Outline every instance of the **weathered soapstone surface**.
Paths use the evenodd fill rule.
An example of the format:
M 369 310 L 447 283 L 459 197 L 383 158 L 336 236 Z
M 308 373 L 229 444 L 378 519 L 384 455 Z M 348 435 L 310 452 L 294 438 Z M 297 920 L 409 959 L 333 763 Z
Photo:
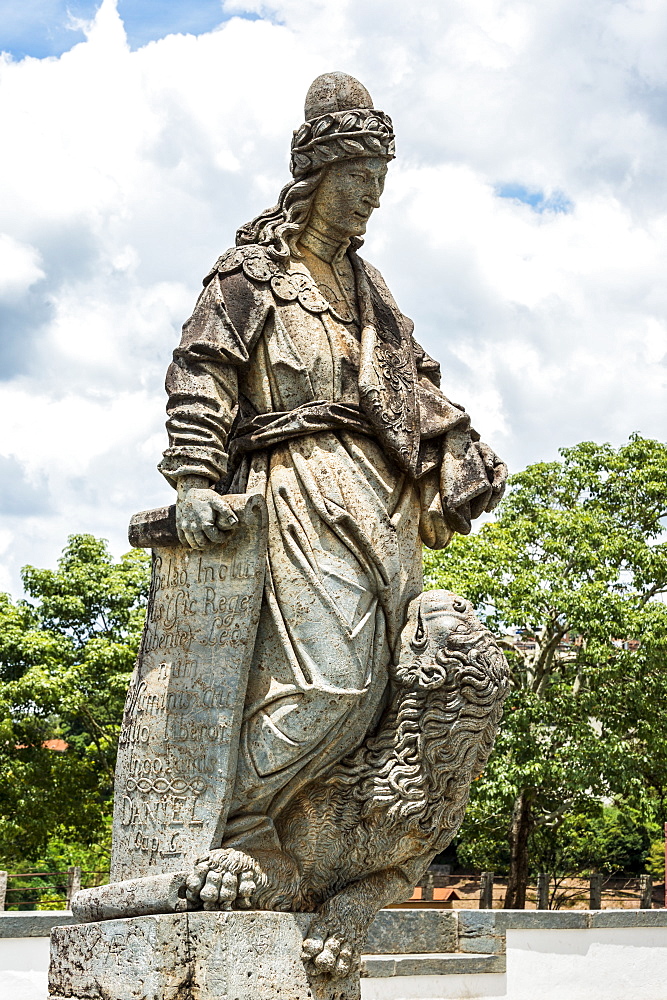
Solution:
M 191 867 L 198 856 L 221 842 L 237 761 L 238 736 L 264 580 L 267 525 L 266 504 L 261 496 L 229 498 L 239 522 L 233 534 L 202 552 L 178 545 L 176 535 L 163 530 L 155 517 L 134 517 L 130 536 L 140 545 L 148 537 L 162 543 L 153 548 L 152 580 L 147 618 L 137 663 L 127 696 L 116 765 L 111 882 L 116 882 Z M 164 511 L 167 523 L 172 512 Z
M 361 931 L 353 926 L 358 914 L 365 933 L 374 911 L 413 889 L 411 883 L 442 843 L 450 841 L 463 816 L 470 781 L 479 773 L 491 748 L 507 683 L 505 660 L 489 632 L 479 623 L 469 602 L 449 592 L 432 590 L 417 597 L 409 604 L 398 663 L 392 672 L 394 694 L 378 730 L 355 752 L 297 792 L 274 821 L 281 849 L 256 852 L 263 879 L 257 879 L 253 898 L 263 909 L 279 908 L 286 894 L 299 907 L 337 897 L 350 938 L 359 938 Z M 226 862 L 224 854 L 217 864 L 224 869 Z M 329 913 L 332 927 L 337 918 Z
M 259 850 L 250 855 L 234 850 L 216 850 L 191 873 L 157 875 L 81 892 L 72 904 L 78 919 L 94 920 L 123 914 L 173 911 L 178 907 L 180 886 L 186 887 L 188 903 L 196 907 L 199 892 L 209 908 L 217 908 L 223 900 L 229 906 L 237 896 L 261 909 L 313 909 L 314 902 L 325 906 L 308 941 L 334 939 L 351 954 L 358 953 L 373 915 L 386 904 L 408 894 L 433 855 L 452 838 L 462 819 L 470 782 L 480 772 L 491 748 L 507 686 L 506 664 L 493 638 L 477 619 L 469 602 L 446 591 L 430 591 L 411 601 L 398 662 L 393 672 L 394 695 L 378 731 L 350 756 L 297 792 L 274 822 L 280 848 Z M 215 893 L 200 892 L 216 873 Z M 406 758 L 413 762 L 406 772 Z
M 49 1000 L 360 1000 L 359 975 L 334 983 L 321 977 L 309 977 L 301 959 L 302 937 L 310 918 L 302 914 L 260 913 L 196 913 L 137 917 L 55 928 L 52 933 Z

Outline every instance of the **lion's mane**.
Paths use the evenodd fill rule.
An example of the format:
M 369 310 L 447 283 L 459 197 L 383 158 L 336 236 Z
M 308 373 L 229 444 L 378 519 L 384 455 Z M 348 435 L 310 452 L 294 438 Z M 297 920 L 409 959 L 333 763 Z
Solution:
M 467 803 L 470 783 L 482 770 L 491 751 L 508 686 L 507 668 L 504 656 L 486 629 L 462 624 L 451 636 L 451 644 L 447 651 L 446 677 L 442 685 L 431 690 L 397 685 L 392 706 L 379 733 L 337 766 L 328 776 L 327 783 L 348 788 L 361 806 L 361 819 L 367 822 L 380 810 L 390 821 L 413 827 L 418 824 L 421 833 L 437 835 L 444 831 L 458 829 Z

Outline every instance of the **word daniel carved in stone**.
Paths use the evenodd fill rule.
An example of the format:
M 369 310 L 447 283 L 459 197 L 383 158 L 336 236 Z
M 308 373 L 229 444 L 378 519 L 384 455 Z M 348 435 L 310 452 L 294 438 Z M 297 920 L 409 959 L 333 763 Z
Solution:
M 200 554 L 178 545 L 155 549 L 148 614 L 137 665 L 129 688 L 120 736 L 116 773 L 112 881 L 182 869 L 206 850 L 220 843 L 229 802 L 220 791 L 232 787 L 236 766 L 238 733 L 264 578 L 266 541 L 266 516 L 263 498 L 239 496 L 230 499 L 240 519 L 234 534 Z
M 93 921 L 153 914 L 114 925 L 118 940 L 179 926 L 190 936 L 187 951 L 196 966 L 216 934 L 216 913 L 174 914 L 174 910 L 279 910 L 313 914 L 302 948 L 309 988 L 294 976 L 285 995 L 295 999 L 359 1000 L 358 961 L 368 927 L 379 909 L 404 898 L 460 828 L 470 786 L 491 750 L 509 680 L 505 658 L 466 600 L 446 591 L 423 592 L 421 544 L 441 549 L 502 497 L 507 469 L 473 429 L 468 413 L 441 392 L 439 366 L 413 339 L 413 323 L 400 311 L 379 272 L 357 254 L 395 152 L 392 123 L 359 82 L 342 73 L 319 76 L 307 94 L 304 124 L 293 133 L 290 181 L 274 206 L 238 230 L 236 242 L 212 267 L 167 374 L 169 445 L 159 468 L 177 491 L 177 506 L 133 518 L 129 540 L 155 550 L 146 629 L 118 743 L 112 884 L 79 893 L 72 906 L 78 919 Z M 264 974 L 250 986 L 216 986 L 203 975 L 192 987 L 198 999 L 275 1000 L 282 986 Z M 271 955 L 275 913 L 240 920 L 249 954 L 261 937 Z M 76 927 L 63 929 L 58 949 L 89 953 Z M 141 962 L 171 983 L 169 962 L 145 948 Z M 60 1000 L 65 964 L 54 961 L 53 1000 Z M 95 967 L 92 957 L 83 979 L 96 984 Z

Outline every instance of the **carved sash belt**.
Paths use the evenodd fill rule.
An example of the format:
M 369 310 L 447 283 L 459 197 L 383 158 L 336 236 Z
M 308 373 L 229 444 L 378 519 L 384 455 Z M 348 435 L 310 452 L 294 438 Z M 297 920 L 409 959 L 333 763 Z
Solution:
M 273 447 L 285 441 L 298 437 L 334 430 L 345 430 L 375 436 L 375 432 L 371 423 L 361 412 L 359 407 L 349 404 L 321 401 L 315 401 L 297 407 L 292 410 L 262 414 L 243 420 L 238 424 L 233 438 L 229 443 L 229 462 L 232 467 L 236 466 L 245 453 Z

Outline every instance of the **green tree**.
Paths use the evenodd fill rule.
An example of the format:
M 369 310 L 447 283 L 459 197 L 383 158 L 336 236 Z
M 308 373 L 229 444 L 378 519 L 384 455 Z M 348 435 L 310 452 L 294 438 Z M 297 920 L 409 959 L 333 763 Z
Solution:
M 632 874 L 644 871 L 650 852 L 652 839 L 659 830 L 655 824 L 647 823 L 638 810 L 624 804 L 612 807 L 592 805 L 588 812 L 565 816 L 558 828 L 536 827 L 531 844 L 535 868 L 556 878 L 560 876 L 590 874 L 594 872 Z
M 101 850 L 108 841 L 117 735 L 126 691 L 143 624 L 149 579 L 149 558 L 144 552 L 135 550 L 114 562 L 104 541 L 89 535 L 72 535 L 55 570 L 25 567 L 22 575 L 28 599 L 13 603 L 7 595 L 0 595 L 0 857 L 4 866 L 63 863 L 80 862 L 83 857 L 100 858 Z
M 495 517 L 474 536 L 455 540 L 447 550 L 427 557 L 427 573 L 431 586 L 448 587 L 469 597 L 492 628 L 501 635 L 512 671 L 512 689 L 498 741 L 484 778 L 475 785 L 460 848 L 468 859 L 505 861 L 510 874 L 505 907 L 524 907 L 531 838 L 539 828 L 560 828 L 566 817 L 590 813 L 591 805 L 623 794 L 646 809 L 647 795 L 664 818 L 667 781 L 667 752 L 663 707 L 666 702 L 667 607 L 657 599 L 667 591 L 667 544 L 663 539 L 667 504 L 667 445 L 635 435 L 621 448 L 587 442 L 561 451 L 562 461 L 532 465 L 512 478 L 510 491 Z

